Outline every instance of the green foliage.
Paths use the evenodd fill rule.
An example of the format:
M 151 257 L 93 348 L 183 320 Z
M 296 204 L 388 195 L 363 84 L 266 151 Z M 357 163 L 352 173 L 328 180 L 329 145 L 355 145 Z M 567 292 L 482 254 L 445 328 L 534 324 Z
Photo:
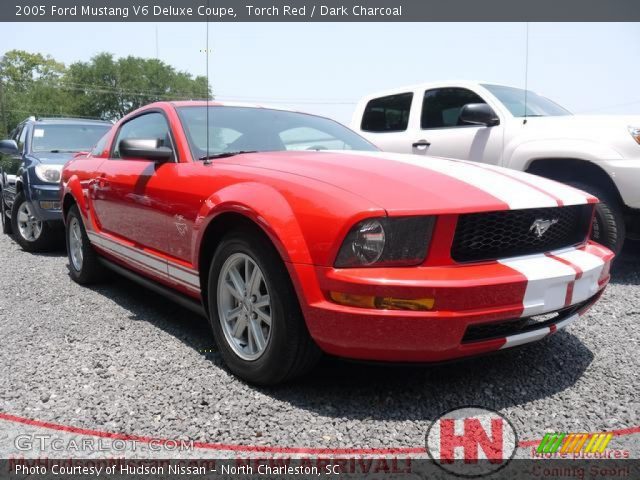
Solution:
M 100 53 L 86 62 L 76 62 L 67 67 L 49 56 L 17 50 L 11 50 L 0 57 L 0 138 L 4 138 L 20 121 L 31 115 L 48 116 L 57 115 L 100 118 L 114 120 L 141 106 L 155 101 L 205 98 L 211 95 L 206 78 L 179 71 L 159 60 L 129 56 L 116 59 L 110 53 Z

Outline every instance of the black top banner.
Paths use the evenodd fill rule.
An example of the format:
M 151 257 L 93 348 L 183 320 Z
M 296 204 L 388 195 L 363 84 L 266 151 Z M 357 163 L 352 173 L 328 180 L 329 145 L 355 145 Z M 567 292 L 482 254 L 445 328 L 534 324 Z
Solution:
M 450 21 L 640 21 L 640 11 L 637 0 L 360 0 L 324 0 L 320 1 L 296 0 L 58 0 L 54 2 L 41 0 L 3 0 L 0 4 L 0 22 L 173 22 L 182 21 L 205 22 L 384 22 L 388 21 L 411 22 Z

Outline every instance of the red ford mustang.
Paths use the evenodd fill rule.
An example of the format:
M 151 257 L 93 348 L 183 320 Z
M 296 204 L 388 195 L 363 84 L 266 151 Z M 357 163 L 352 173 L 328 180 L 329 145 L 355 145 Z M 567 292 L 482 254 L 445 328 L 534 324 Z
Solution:
M 519 172 L 468 162 L 383 153 L 353 132 L 329 119 L 281 110 L 200 102 L 152 103 L 120 120 L 88 156 L 71 160 L 62 171 L 63 203 L 71 277 L 83 284 L 98 280 L 105 266 L 142 283 L 209 317 L 219 350 L 232 372 L 249 381 L 268 385 L 284 381 L 311 369 L 321 352 L 358 359 L 400 362 L 434 362 L 485 353 L 542 339 L 575 320 L 595 302 L 607 284 L 612 252 L 588 240 L 596 198 L 570 187 Z

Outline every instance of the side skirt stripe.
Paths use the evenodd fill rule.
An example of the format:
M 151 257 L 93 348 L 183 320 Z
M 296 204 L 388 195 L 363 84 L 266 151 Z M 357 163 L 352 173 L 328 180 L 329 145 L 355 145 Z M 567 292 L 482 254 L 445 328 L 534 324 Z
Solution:
M 87 232 L 89 238 L 92 243 L 124 261 L 132 263 L 150 273 L 165 277 L 195 291 L 200 291 L 200 279 L 197 271 L 188 269 L 181 265 L 174 264 L 168 261 L 159 259 L 146 252 L 124 245 L 93 232 Z

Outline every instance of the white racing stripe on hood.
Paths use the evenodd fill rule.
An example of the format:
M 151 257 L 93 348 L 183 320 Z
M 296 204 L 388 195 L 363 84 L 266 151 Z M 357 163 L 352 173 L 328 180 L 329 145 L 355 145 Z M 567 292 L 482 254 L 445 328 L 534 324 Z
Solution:
M 542 177 L 515 170 L 498 167 L 492 165 L 482 164 L 482 168 L 498 171 L 502 174 L 535 186 L 551 194 L 562 201 L 564 205 L 576 205 L 588 203 L 588 199 L 583 192 L 570 186 Z M 470 162 L 464 162 L 472 165 L 481 166 Z
M 510 209 L 518 209 L 552 207 L 558 207 L 557 202 L 553 196 L 546 194 L 515 179 L 511 179 L 507 176 L 482 168 L 467 164 L 468 162 L 457 161 L 431 157 L 422 157 L 415 155 L 384 152 L 349 151 L 339 151 L 339 153 L 375 157 L 400 162 L 440 173 L 456 179 L 482 191 L 507 204 Z M 452 194 L 464 194 L 464 192 L 452 192 Z

